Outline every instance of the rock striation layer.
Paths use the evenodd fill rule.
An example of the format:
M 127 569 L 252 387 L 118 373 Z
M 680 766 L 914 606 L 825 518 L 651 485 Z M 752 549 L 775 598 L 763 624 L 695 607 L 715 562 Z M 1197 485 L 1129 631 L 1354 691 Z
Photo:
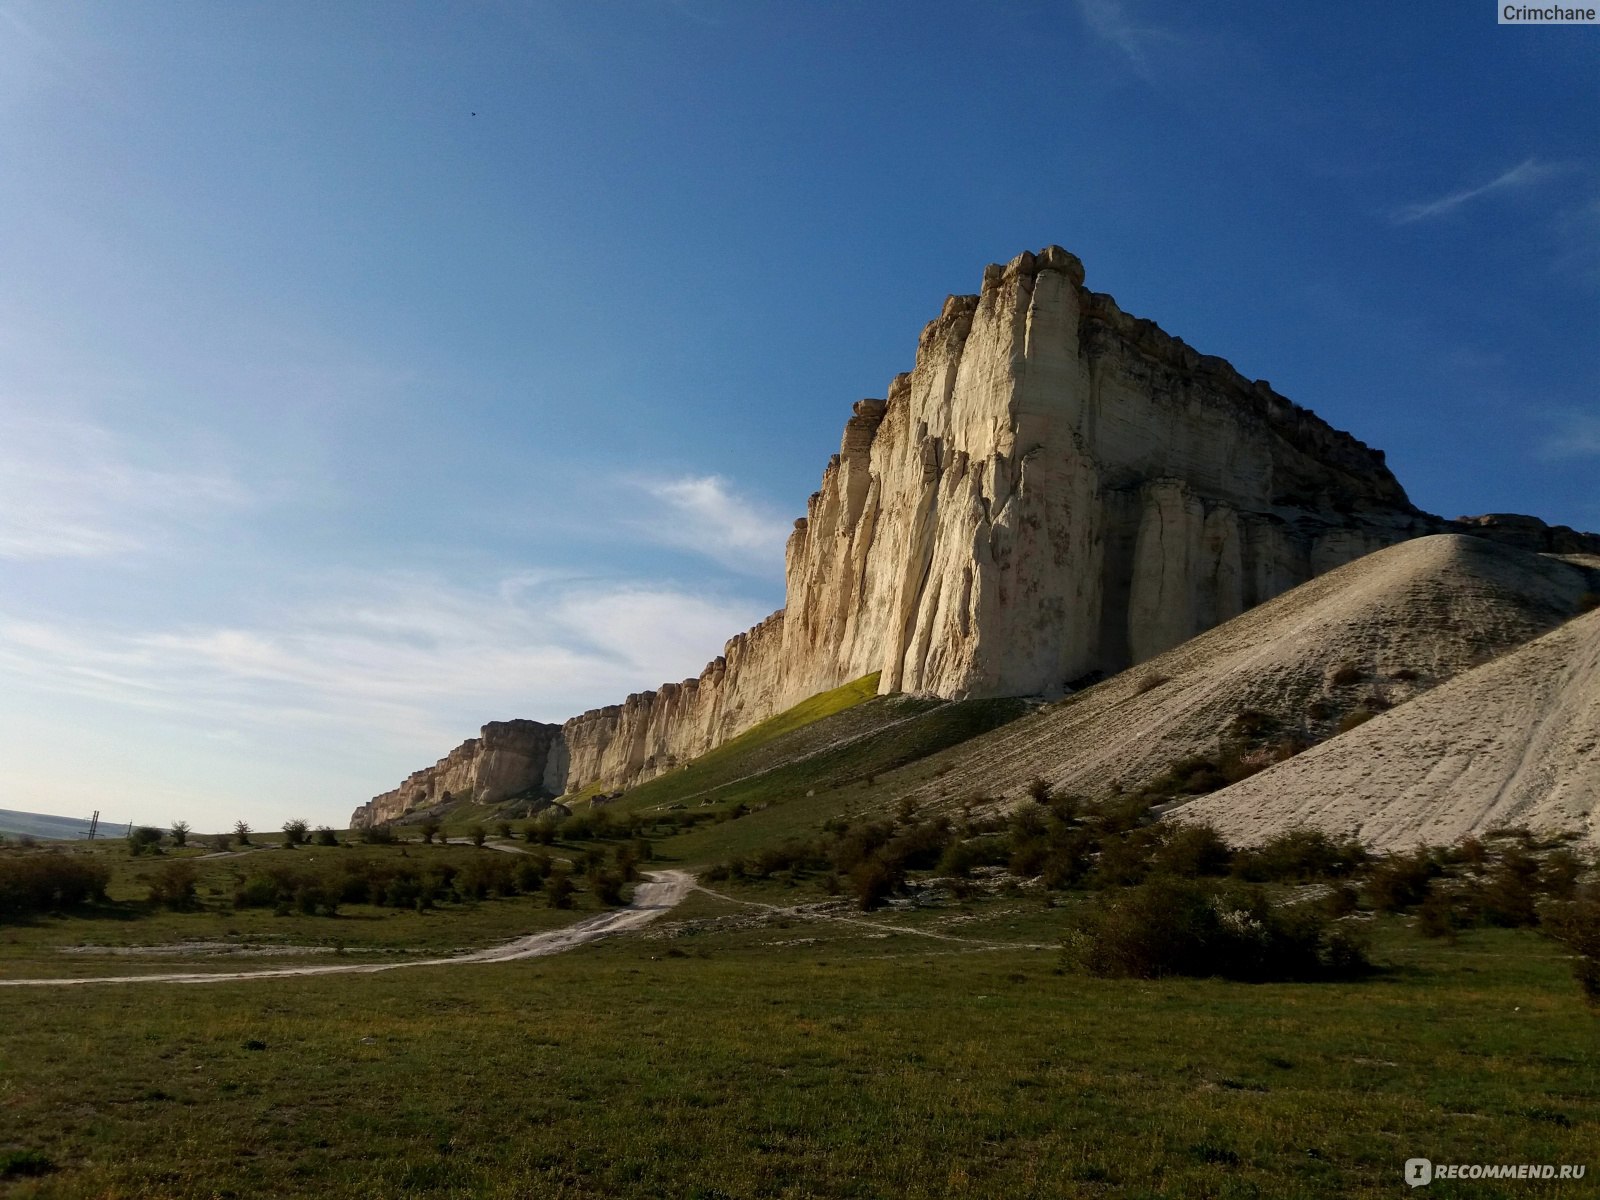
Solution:
M 1393 543 L 1450 529 L 1560 553 L 1600 553 L 1600 539 L 1509 514 L 1447 523 L 1414 508 L 1378 451 L 1143 319 L 1128 315 L 1107 295 L 1086 290 L 1080 260 L 1057 246 L 986 268 L 979 294 L 951 296 L 920 336 L 913 370 L 893 379 L 886 398 L 859 401 L 786 549 L 786 608 L 731 641 L 701 675 L 570 719 L 550 751 L 543 781 L 552 793 L 631 784 L 670 768 L 811 695 L 879 670 L 882 689 L 948 696 L 1054 695 L 1144 661 L 1324 572 Z M 413 806 L 410 782 L 368 806 L 370 820 Z

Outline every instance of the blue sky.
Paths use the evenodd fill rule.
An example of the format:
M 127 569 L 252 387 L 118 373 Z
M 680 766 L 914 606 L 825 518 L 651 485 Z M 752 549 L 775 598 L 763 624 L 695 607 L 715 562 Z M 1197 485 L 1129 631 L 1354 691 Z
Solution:
M 499 717 L 556 719 L 698 670 L 726 639 L 782 603 L 781 547 L 858 397 L 881 396 L 947 293 L 975 291 L 984 265 L 1054 241 L 1081 255 L 1092 286 L 1383 449 L 1417 504 L 1445 515 L 1510 510 L 1600 529 L 1600 29 L 1497 26 L 1490 3 L 1188 6 L 1129 0 L 875 4 L 652 0 L 205 4 L 0 1 L 0 805 L 210 829 L 299 817 L 341 825 L 352 807 Z

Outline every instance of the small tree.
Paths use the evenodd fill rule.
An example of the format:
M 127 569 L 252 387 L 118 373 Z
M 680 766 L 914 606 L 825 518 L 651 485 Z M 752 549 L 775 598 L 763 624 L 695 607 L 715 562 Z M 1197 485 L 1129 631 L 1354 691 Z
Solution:
M 323 825 L 317 827 L 314 836 L 315 844 L 319 846 L 335 846 L 339 844 L 335 831 L 330 827 Z
M 251 845 L 250 839 L 251 829 L 250 825 L 244 820 L 238 820 L 234 827 L 234 837 L 238 845 L 243 846 Z
M 424 844 L 431 844 L 434 837 L 441 832 L 442 824 L 437 816 L 429 816 L 422 819 L 418 827 Z
M 184 847 L 191 828 L 188 822 L 180 820 L 172 823 L 170 834 L 175 847 Z
M 152 904 L 159 904 L 175 911 L 182 911 L 198 907 L 196 892 L 197 870 L 189 860 L 178 860 L 170 862 L 157 871 L 150 884 L 149 899 Z
M 309 823 L 303 819 L 296 818 L 285 822 L 282 827 L 286 843 L 290 846 L 298 846 L 306 843 L 309 836 Z
M 1564 944 L 1573 955 L 1572 969 L 1588 1002 L 1600 1007 L 1600 883 L 1592 882 L 1575 892 L 1574 899 L 1550 905 L 1546 913 L 1545 932 Z
M 484 826 L 480 823 L 476 823 L 469 827 L 467 832 L 472 841 L 473 845 L 480 847 L 484 845 L 487 836 L 487 832 Z
M 575 889 L 570 877 L 565 869 L 556 869 L 548 876 L 545 883 L 545 894 L 550 907 L 558 909 L 569 909 L 572 905 L 572 896 Z
M 590 889 L 603 904 L 614 908 L 622 903 L 622 890 L 625 882 L 620 873 L 599 869 L 589 872 L 587 880 Z
M 509 821 L 502 820 L 496 823 L 497 836 L 503 839 L 508 839 L 512 837 L 512 827 Z
M 141 826 L 134 829 L 127 835 L 131 855 L 137 856 L 148 850 L 154 853 L 158 853 L 163 834 L 158 828 Z

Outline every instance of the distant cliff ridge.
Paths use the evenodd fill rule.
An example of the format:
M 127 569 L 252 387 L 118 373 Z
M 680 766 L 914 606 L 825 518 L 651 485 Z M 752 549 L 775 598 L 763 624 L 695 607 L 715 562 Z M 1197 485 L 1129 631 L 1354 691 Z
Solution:
M 1415 509 L 1378 452 L 1234 369 L 1085 289 L 1082 264 L 1058 246 L 985 269 L 980 294 L 950 297 L 920 337 L 914 370 L 893 379 L 886 399 L 860 400 L 786 548 L 786 608 L 732 640 L 700 676 L 569 719 L 542 751 L 529 752 L 523 773 L 553 793 L 632 784 L 703 752 L 806 697 L 879 670 L 882 689 L 959 697 L 1063 693 L 1073 682 L 1141 662 L 1323 572 L 1394 542 L 1449 529 L 1548 551 L 1600 553 L 1600 538 L 1506 514 L 1448 522 Z M 464 780 L 521 778 L 493 748 L 485 734 L 356 812 L 353 824 L 391 819 Z
M 468 739 L 433 766 L 414 772 L 397 788 L 377 796 L 353 812 L 351 828 L 391 820 L 411 810 L 453 799 L 472 799 L 481 803 L 494 803 L 530 791 L 560 791 L 565 778 L 559 755 L 551 753 L 561 743 L 562 726 L 521 719 L 489 723 L 483 727 L 479 738 Z

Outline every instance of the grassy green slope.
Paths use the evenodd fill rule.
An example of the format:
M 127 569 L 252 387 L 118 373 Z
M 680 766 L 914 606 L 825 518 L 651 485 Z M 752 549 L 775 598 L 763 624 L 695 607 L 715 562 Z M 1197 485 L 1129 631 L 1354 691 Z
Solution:
M 818 694 L 760 723 L 687 764 L 629 791 L 629 807 L 641 807 L 697 797 L 741 778 L 799 756 L 817 744 L 815 725 L 875 699 L 880 675 L 874 673 L 834 689 Z
M 617 812 L 662 811 L 678 805 L 689 807 L 713 806 L 724 811 L 761 808 L 812 798 L 849 786 L 871 788 L 878 777 L 987 732 L 1027 712 L 1026 701 L 1007 699 L 949 702 L 904 696 L 878 697 L 844 706 L 853 688 L 858 698 L 876 677 L 813 698 L 685 766 L 630 790 L 611 807 Z M 892 799 L 892 788 L 871 796 Z
M 922 707 L 908 715 L 902 710 L 874 734 L 843 743 L 718 790 L 714 796 L 723 812 L 750 810 L 736 820 L 700 826 L 665 843 L 666 852 L 682 862 L 698 866 L 795 837 L 810 837 L 830 818 L 870 816 L 892 811 L 906 788 L 907 777 L 919 779 L 941 768 L 929 766 L 959 752 L 959 746 L 1021 716 L 1029 707 L 1023 700 L 999 699 L 942 703 L 908 702 Z M 886 698 L 874 704 L 893 703 L 896 698 Z

